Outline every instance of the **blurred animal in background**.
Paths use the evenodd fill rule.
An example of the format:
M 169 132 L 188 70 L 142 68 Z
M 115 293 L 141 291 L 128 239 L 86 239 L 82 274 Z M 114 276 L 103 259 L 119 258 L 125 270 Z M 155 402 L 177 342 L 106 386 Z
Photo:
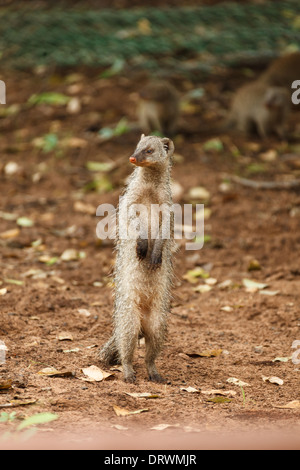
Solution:
M 282 87 L 269 86 L 258 79 L 258 80 L 244 86 L 238 90 L 234 97 L 231 108 L 228 120 L 228 127 L 231 128 L 233 127 L 242 132 L 248 134 L 255 132 L 262 138 L 275 134 L 282 139 L 286 138 L 288 127 L 288 118 L 291 107 L 291 94 L 286 88 Z
M 270 86 L 283 87 L 287 88 L 290 92 L 292 84 L 295 80 L 300 80 L 300 52 L 294 52 L 296 53 L 287 54 L 276 59 L 271 64 L 261 76 L 260 78 L 260 82 Z
M 292 108 L 292 86 L 293 82 L 300 79 L 300 52 L 294 52 L 280 57 L 272 62 L 270 66 L 265 70 L 257 80 L 240 88 L 236 93 L 233 99 L 227 123 L 227 128 L 235 127 L 238 130 L 248 134 L 254 131 L 258 133 L 261 138 L 274 134 L 283 139 L 287 136 L 289 114 Z
M 165 136 L 172 136 L 176 133 L 180 111 L 180 101 L 178 92 L 170 83 L 162 81 L 149 82 L 149 83 L 139 91 L 138 116 L 140 128 L 146 135 L 156 131 Z

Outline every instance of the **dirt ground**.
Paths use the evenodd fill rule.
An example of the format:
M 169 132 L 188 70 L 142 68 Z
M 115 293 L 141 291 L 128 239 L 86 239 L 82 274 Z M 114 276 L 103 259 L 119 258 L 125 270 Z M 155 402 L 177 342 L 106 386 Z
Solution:
M 300 194 L 295 190 L 257 190 L 229 182 L 228 175 L 237 174 L 258 180 L 287 180 L 299 177 L 299 113 L 295 111 L 291 119 L 291 139 L 289 143 L 270 138 L 266 141 L 217 131 L 234 88 L 248 79 L 243 75 L 225 73 L 217 79 L 196 84 L 174 79 L 182 94 L 193 88 L 204 87 L 204 97 L 183 106 L 182 127 L 175 139 L 176 159 L 173 170 L 173 180 L 180 184 L 179 203 L 190 202 L 189 189 L 201 186 L 207 190 L 205 231 L 206 243 L 201 251 L 187 252 L 181 244 L 175 258 L 176 279 L 167 342 L 157 364 L 167 383 L 157 384 L 148 382 L 143 360 L 144 352 L 142 343 L 138 348 L 135 359 L 137 384 L 124 384 L 120 370 L 101 382 L 84 381 L 83 369 L 93 365 L 100 367 L 96 351 L 110 336 L 113 298 L 110 275 L 114 261 L 113 245 L 108 241 L 100 242 L 96 236 L 97 219 L 95 212 L 98 205 L 107 202 L 116 205 L 127 176 L 132 170 L 128 160 L 139 137 L 139 132 L 132 132 L 102 143 L 96 130 L 117 122 L 124 116 L 131 121 L 135 119 L 136 91 L 146 77 L 128 75 L 99 80 L 99 70 L 79 70 L 6 73 L 5 80 L 9 85 L 7 106 L 17 104 L 16 112 L 1 118 L 0 205 L 0 307 L 0 339 L 7 347 L 6 356 L 0 367 L 0 383 L 12 384 L 0 392 L 0 412 L 15 413 L 15 420 L 0 423 L 0 434 L 13 430 L 24 417 L 43 412 L 57 413 L 58 420 L 39 426 L 39 435 L 52 439 L 60 433 L 79 445 L 100 434 L 113 435 L 114 441 L 145 431 L 161 442 L 166 434 L 191 439 L 211 433 L 287 431 L 299 436 L 299 364 L 291 359 L 293 342 L 300 339 L 299 293 L 300 289 L 299 249 Z M 80 98 L 81 109 L 73 114 L 64 106 L 38 105 L 30 107 L 26 104 L 31 94 L 52 91 Z M 112 189 L 102 193 L 91 189 L 95 174 L 85 167 L 88 161 L 117 163 L 107 175 Z M 211 290 L 202 293 L 195 290 L 196 286 L 209 285 L 200 277 L 193 283 L 186 279 L 186 272 L 200 266 L 209 274 Z M 39 138 L 50 133 L 58 136 L 58 144 L 49 152 L 41 150 Z M 251 279 L 268 285 L 264 290 L 247 291 L 242 279 Z M 49 377 L 38 373 L 46 367 L 73 373 L 64 377 Z M 147 409 L 141 413 L 117 417 L 115 406 L 132 411 Z M 61 255 L 71 249 L 79 255 L 76 259 L 62 260 Z M 132 397 L 128 393 L 153 393 L 157 398 Z M 33 221 L 33 226 L 19 226 L 17 220 L 21 217 Z M 276 376 L 284 382 L 280 385 L 262 379 Z M 227 382 L 230 377 L 244 382 L 243 387 Z M 212 139 L 218 139 L 210 150 L 205 144 Z M 163 431 L 154 428 L 161 424 L 171 425 Z M 298 401 L 298 408 L 285 405 Z M 186 391 L 187 386 L 195 388 L 196 392 Z

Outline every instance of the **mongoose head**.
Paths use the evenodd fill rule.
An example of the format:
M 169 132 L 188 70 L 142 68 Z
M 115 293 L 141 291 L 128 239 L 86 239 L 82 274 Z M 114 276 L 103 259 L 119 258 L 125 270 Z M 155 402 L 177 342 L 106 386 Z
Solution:
M 267 91 L 265 95 L 264 102 L 265 106 L 269 109 L 279 110 L 285 108 L 290 105 L 291 98 L 289 93 L 285 88 L 281 87 L 270 87 Z
M 172 141 L 168 138 L 162 138 L 154 136 L 145 136 L 143 133 L 139 142 L 133 154 L 129 159 L 131 163 L 137 166 L 144 167 L 161 167 L 169 165 L 174 151 L 174 145 Z

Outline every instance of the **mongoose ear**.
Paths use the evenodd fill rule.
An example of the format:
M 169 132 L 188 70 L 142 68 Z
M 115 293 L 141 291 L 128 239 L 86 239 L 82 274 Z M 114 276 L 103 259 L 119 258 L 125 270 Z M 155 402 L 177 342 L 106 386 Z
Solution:
M 174 145 L 172 141 L 168 138 L 162 138 L 162 143 L 165 150 L 168 155 L 169 156 L 173 154 L 174 150 Z
M 140 140 L 141 139 L 145 138 L 145 134 L 141 134 Z

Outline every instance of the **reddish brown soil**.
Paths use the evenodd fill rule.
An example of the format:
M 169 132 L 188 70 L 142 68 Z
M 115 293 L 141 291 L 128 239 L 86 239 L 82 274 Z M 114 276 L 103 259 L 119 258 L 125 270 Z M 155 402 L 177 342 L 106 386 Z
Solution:
M 167 432 L 150 429 L 162 423 L 177 426 L 168 430 L 174 435 L 207 436 L 210 432 L 283 431 L 299 432 L 300 409 L 280 408 L 292 401 L 299 400 L 299 365 L 292 362 L 273 362 L 275 357 L 292 357 L 292 343 L 300 338 L 300 320 L 299 303 L 300 281 L 299 253 L 300 243 L 299 221 L 300 195 L 295 191 L 258 191 L 233 184 L 226 192 L 221 184 L 226 176 L 237 172 L 256 179 L 281 180 L 300 176 L 299 159 L 287 160 L 282 156 L 295 153 L 296 138 L 289 147 L 273 139 L 264 142 L 235 135 L 218 134 L 217 129 L 232 88 L 246 79 L 225 74 L 218 80 L 196 84 L 205 88 L 205 96 L 190 113 L 183 113 L 183 126 L 191 133 L 183 132 L 175 139 L 177 153 L 183 157 L 174 165 L 173 178 L 184 188 L 180 202 L 189 202 L 188 190 L 196 186 L 204 186 L 211 195 L 205 207 L 211 209 L 211 216 L 206 222 L 206 233 L 211 239 L 200 252 L 186 252 L 181 245 L 175 260 L 176 282 L 167 342 L 158 362 L 159 369 L 169 383 L 165 385 L 149 383 L 143 361 L 143 345 L 138 348 L 135 361 L 137 380 L 135 385 L 125 384 L 119 371 L 103 382 L 93 383 L 82 381 L 84 367 L 98 365 L 97 350 L 108 338 L 111 332 L 112 292 L 108 278 L 114 262 L 113 245 L 96 239 L 97 219 L 94 214 L 79 212 L 74 205 L 78 200 L 95 208 L 103 202 L 117 203 L 125 178 L 132 171 L 128 159 L 140 135 L 133 132 L 100 145 L 94 129 L 120 121 L 121 116 L 135 119 L 135 91 L 141 80 L 136 77 L 118 77 L 108 80 L 99 80 L 98 71 L 80 70 L 83 75 L 75 92 L 83 103 L 80 114 L 70 115 L 64 107 L 43 106 L 28 108 L 25 103 L 32 93 L 50 90 L 71 93 L 65 78 L 73 71 L 40 75 L 8 72 L 2 76 L 8 85 L 7 105 L 19 103 L 22 110 L 14 116 L 1 119 L 1 153 L 0 170 L 1 198 L 0 211 L 32 219 L 35 226 L 21 229 L 16 238 L 0 239 L 1 289 L 6 288 L 8 292 L 0 298 L 0 339 L 7 345 L 6 362 L 0 366 L 0 382 L 12 379 L 12 388 L 0 392 L 0 406 L 15 400 L 35 400 L 34 404 L 1 410 L 16 413 L 17 419 L 46 411 L 58 414 L 58 420 L 39 427 L 41 434 L 53 439 L 60 433 L 82 446 L 91 436 L 114 433 L 114 439 L 149 431 L 153 439 L 162 439 Z M 109 175 L 114 185 L 113 191 L 103 194 L 80 191 L 93 178 L 85 163 L 90 160 L 102 162 L 110 159 L 119 163 Z M 33 145 L 33 140 L 50 132 L 57 133 L 59 138 L 72 137 L 84 139 L 72 148 L 44 153 Z M 195 293 L 193 285 L 183 278 L 187 270 L 203 265 L 217 282 L 209 293 Z M 242 284 L 244 277 L 267 283 L 270 291 L 280 291 L 275 297 L 246 291 Z M 202 392 L 214 389 L 237 392 L 228 402 L 214 403 Z M 37 373 L 49 366 L 75 373 L 72 377 L 45 377 Z M 224 151 L 205 151 L 202 144 L 214 136 L 222 138 Z M 85 258 L 75 261 L 61 261 L 60 257 L 65 250 L 71 248 L 85 253 Z M 113 409 L 115 405 L 132 411 L 147 408 L 148 412 L 119 418 Z M 188 357 L 187 352 L 222 349 L 218 357 Z M 0 217 L 0 233 L 17 228 L 16 222 Z M 133 398 L 126 392 L 150 392 L 160 396 L 155 399 Z M 5 165 L 11 161 L 18 163 L 20 170 L 12 176 L 5 174 Z M 263 161 L 261 155 L 276 148 L 280 155 L 272 162 Z M 264 382 L 262 376 L 282 378 L 283 386 Z M 250 384 L 243 388 L 226 382 L 231 376 Z M 0 433 L 15 429 L 16 420 L 8 424 L 0 422 Z M 249 264 L 255 258 L 262 269 L 248 272 Z M 59 259 L 52 267 L 42 262 L 45 256 Z M 265 165 L 264 173 L 250 174 L 255 165 Z M 73 340 L 59 340 L 58 335 L 64 332 L 72 333 Z M 296 111 L 290 121 L 295 136 L 298 117 Z M 194 86 L 186 80 L 179 84 L 182 92 Z M 219 285 L 225 280 L 233 280 L 232 287 L 221 289 Z M 201 393 L 189 393 L 180 388 L 189 386 L 197 388 Z M 23 281 L 21 286 L 8 283 L 7 279 Z M 79 309 L 89 310 L 89 318 L 79 313 Z M 116 430 L 115 425 L 125 426 L 127 430 Z M 194 446 L 202 445 L 196 440 L 191 440 Z M 36 240 L 40 240 L 39 246 L 31 246 Z M 77 348 L 77 352 L 64 352 Z

